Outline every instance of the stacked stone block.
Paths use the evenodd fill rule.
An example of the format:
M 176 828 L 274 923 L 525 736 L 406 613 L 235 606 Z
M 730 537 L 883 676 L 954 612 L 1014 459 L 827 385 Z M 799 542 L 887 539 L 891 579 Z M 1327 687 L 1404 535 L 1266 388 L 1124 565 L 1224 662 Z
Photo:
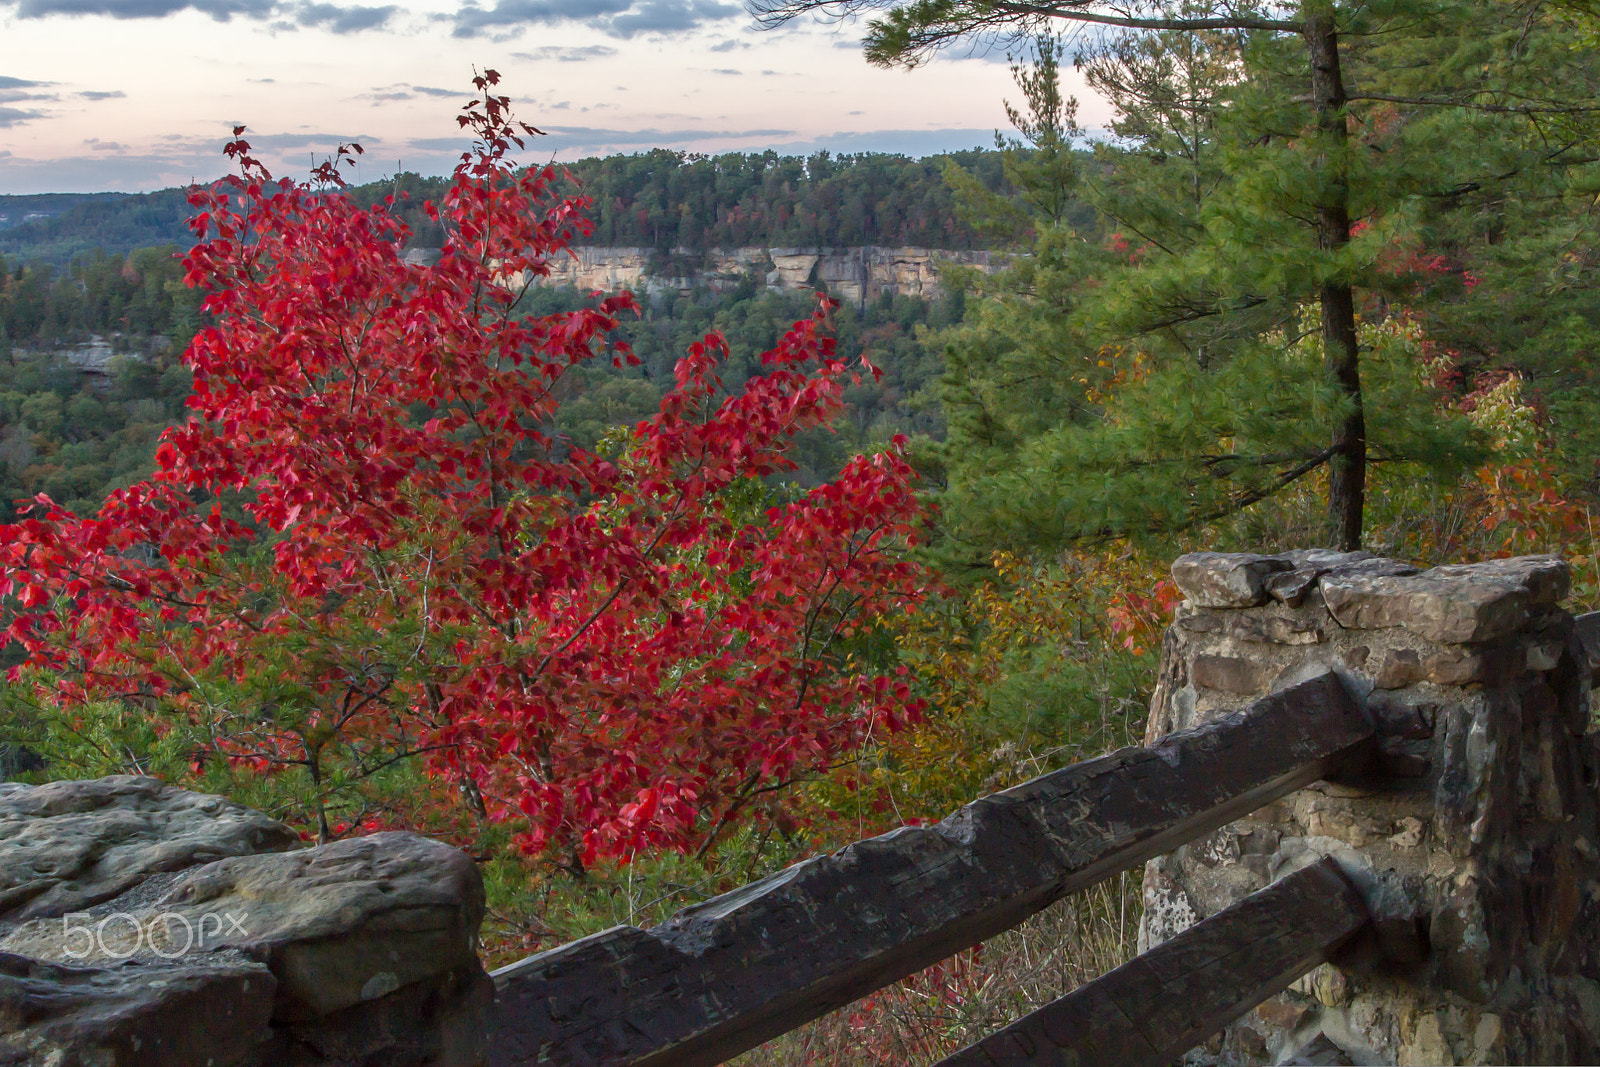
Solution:
M 1166 636 L 1146 741 L 1204 722 L 1330 666 L 1373 715 L 1380 737 L 1368 764 L 1337 782 L 1319 783 L 1147 865 L 1142 950 L 1301 866 L 1332 854 L 1366 892 L 1379 936 L 1349 958 L 1324 966 L 1240 1020 L 1190 1060 L 1231 1065 L 1280 1063 L 1419 1064 L 1600 1063 L 1600 831 L 1596 818 L 1597 749 L 1590 728 L 1591 657 L 1585 637 L 1597 619 L 1574 620 L 1560 605 L 1570 583 L 1567 565 L 1554 557 L 1527 557 L 1429 569 L 1364 554 L 1309 550 L 1273 555 L 1198 553 L 1179 558 L 1172 574 L 1187 598 Z

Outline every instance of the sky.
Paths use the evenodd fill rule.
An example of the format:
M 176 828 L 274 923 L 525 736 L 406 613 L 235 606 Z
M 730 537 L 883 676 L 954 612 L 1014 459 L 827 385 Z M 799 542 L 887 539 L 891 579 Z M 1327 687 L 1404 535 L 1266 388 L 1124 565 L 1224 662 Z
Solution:
M 466 144 L 454 118 L 470 95 L 473 69 L 496 69 L 519 118 L 548 132 L 530 145 L 529 161 L 562 161 L 659 147 L 704 152 L 775 149 L 784 153 L 887 151 L 916 155 L 992 144 L 995 129 L 1007 127 L 1003 101 L 1020 99 L 1003 53 L 958 48 L 913 71 L 873 69 L 861 58 L 859 22 L 828 25 L 800 19 L 774 31 L 759 29 L 737 0 L 430 0 L 405 6 L 353 0 L 0 0 L 0 193 L 143 191 L 214 178 L 228 169 L 219 151 L 236 124 L 277 176 L 299 177 L 344 141 L 363 145 L 357 181 L 374 181 L 400 170 L 446 174 Z M 1077 86 L 1085 126 L 1103 124 L 1101 109 Z

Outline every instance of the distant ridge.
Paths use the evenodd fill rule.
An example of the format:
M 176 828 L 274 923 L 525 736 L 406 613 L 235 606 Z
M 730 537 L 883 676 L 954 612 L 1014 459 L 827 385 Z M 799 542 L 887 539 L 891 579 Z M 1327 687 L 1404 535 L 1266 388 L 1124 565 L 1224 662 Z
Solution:
M 0 255 L 13 262 L 41 260 L 61 266 L 79 254 L 102 248 L 107 254 L 121 256 L 137 248 L 169 244 L 188 245 L 192 238 L 185 222 L 191 213 L 184 189 L 175 188 L 149 193 L 44 194 L 0 197 L 0 210 L 10 221 L 0 223 Z
M 580 160 L 559 170 L 555 193 L 588 195 L 593 227 L 584 242 L 599 246 L 650 249 L 670 260 L 679 252 L 752 247 L 983 250 L 996 239 L 967 217 L 943 174 L 947 165 L 966 171 L 989 191 L 1007 197 L 1016 195 L 1004 176 L 1001 153 L 976 149 L 921 159 L 883 154 L 781 156 L 775 152 L 699 155 L 663 150 Z M 41 261 L 59 266 L 96 249 L 116 258 L 139 248 L 192 244 L 186 189 L 174 188 L 150 193 L 50 194 L 0 198 L 0 253 L 9 263 Z M 449 180 L 408 172 L 348 189 L 356 202 L 369 204 L 393 193 L 401 194 L 396 210 L 412 229 L 411 246 L 439 247 L 445 234 L 422 210 L 423 201 L 442 196 Z M 1069 216 L 1074 225 L 1091 227 L 1095 216 L 1089 204 L 1077 204 Z
M 0 195 L 0 232 L 26 223 L 56 216 L 85 201 L 119 198 L 128 194 L 113 192 L 95 193 L 53 193 L 10 195 Z

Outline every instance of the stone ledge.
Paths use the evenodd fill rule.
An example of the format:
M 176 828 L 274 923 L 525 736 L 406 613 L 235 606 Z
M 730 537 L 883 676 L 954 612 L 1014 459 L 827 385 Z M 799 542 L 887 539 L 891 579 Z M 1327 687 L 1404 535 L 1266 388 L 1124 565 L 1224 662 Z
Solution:
M 1348 629 L 1400 628 L 1444 644 L 1483 643 L 1509 634 L 1525 625 L 1529 614 L 1530 596 L 1524 588 L 1493 582 L 1464 581 L 1433 577 L 1426 573 L 1418 576 L 1349 577 L 1323 580 L 1319 589 L 1335 622 Z
M 0 902 L 10 906 L 0 913 L 0 1063 L 13 1067 L 362 1067 L 377 1063 L 475 1067 L 486 1060 L 492 986 L 475 953 L 484 906 L 481 876 L 471 859 L 454 848 L 408 833 L 380 833 L 292 851 L 277 851 L 300 839 L 281 823 L 224 799 L 188 792 L 150 778 L 116 777 L 92 781 L 0 785 Z
M 1570 570 L 1563 560 L 1550 556 L 1531 556 L 1438 567 L 1422 573 L 1411 565 L 1362 553 L 1340 553 L 1327 550 L 1299 550 L 1276 555 L 1206 552 L 1185 554 L 1172 564 L 1172 577 L 1188 600 L 1188 613 L 1178 620 L 1186 629 L 1281 644 L 1318 643 L 1315 624 L 1260 621 L 1249 624 L 1209 621 L 1204 616 L 1205 610 L 1255 608 L 1274 600 L 1296 609 L 1315 588 L 1335 622 L 1347 629 L 1403 629 L 1442 644 L 1482 644 L 1526 627 L 1533 615 L 1562 600 L 1570 587 Z M 1439 665 L 1440 685 L 1461 674 Z M 1535 668 L 1553 656 L 1535 654 L 1529 664 Z M 1476 681 L 1474 670 L 1462 677 Z

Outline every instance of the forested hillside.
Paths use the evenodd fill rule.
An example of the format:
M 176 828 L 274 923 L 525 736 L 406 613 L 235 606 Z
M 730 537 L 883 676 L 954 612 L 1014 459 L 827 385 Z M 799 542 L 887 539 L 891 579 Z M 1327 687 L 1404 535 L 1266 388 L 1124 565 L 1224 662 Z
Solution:
M 109 193 L 88 194 L 72 193 L 45 193 L 41 194 L 14 194 L 0 195 L 0 231 L 53 217 L 88 201 L 119 198 L 125 194 Z
M 100 194 L 63 198 L 66 202 L 46 217 L 20 221 L 0 230 L 0 255 L 26 263 L 38 260 L 60 266 L 80 255 L 97 251 L 116 256 L 149 246 L 187 244 L 191 236 L 185 222 L 190 216 L 186 193 L 178 188 L 143 194 Z
M 962 219 L 958 199 L 941 175 L 947 162 L 966 170 L 988 190 L 1007 191 L 997 152 L 977 150 L 921 159 L 874 153 L 832 155 L 824 151 L 805 158 L 773 152 L 709 156 L 655 149 L 639 154 L 583 159 L 563 167 L 573 180 L 561 188 L 590 197 L 594 244 L 671 249 L 733 248 L 751 245 L 782 246 L 910 245 L 940 249 L 982 248 L 981 235 Z M 57 197 L 0 197 L 0 256 L 24 264 L 39 260 L 61 267 L 79 255 L 96 251 L 116 256 L 141 248 L 169 244 L 186 246 L 192 237 L 185 222 L 191 215 L 184 190 L 172 189 L 146 194 L 63 194 Z M 348 190 L 357 201 L 367 205 L 395 192 L 410 199 L 398 209 L 413 230 L 413 244 L 440 247 L 444 236 L 422 211 L 423 202 L 441 196 L 448 182 L 408 172 Z M 48 212 L 48 217 L 25 220 L 29 212 Z M 1082 208 L 1078 221 L 1087 222 L 1091 214 Z

